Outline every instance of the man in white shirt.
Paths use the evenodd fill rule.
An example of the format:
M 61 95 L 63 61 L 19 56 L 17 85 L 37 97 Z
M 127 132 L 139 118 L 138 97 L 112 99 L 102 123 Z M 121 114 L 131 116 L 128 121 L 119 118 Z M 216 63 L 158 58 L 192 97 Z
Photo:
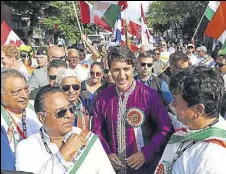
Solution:
M 74 118 L 73 114 L 76 108 L 70 104 L 66 96 L 61 89 L 57 88 L 45 87 L 40 90 L 36 98 L 34 107 L 39 119 L 42 122 L 43 126 L 40 130 L 40 132 L 19 143 L 16 152 L 16 169 L 22 171 L 45 174 L 61 174 L 66 173 L 75 174 L 115 174 L 113 167 L 112 167 L 108 157 L 105 152 L 98 137 L 87 130 L 83 130 L 77 127 L 72 127 Z
M 175 107 L 177 114 L 177 120 L 173 118 L 173 124 L 175 129 L 175 133 L 171 137 L 165 149 L 162 157 L 155 171 L 156 174 L 160 173 L 165 174 L 171 173 L 176 174 L 205 174 L 209 173 L 224 174 L 226 170 L 225 160 L 226 162 L 226 122 L 219 113 L 222 98 L 224 89 L 223 82 L 223 78 L 217 73 L 209 67 L 201 66 L 195 66 L 179 72 L 172 77 L 169 85 L 174 97 L 174 101 L 173 106 Z
M 79 64 L 79 52 L 75 49 L 70 49 L 66 52 L 68 53 L 67 56 L 67 61 L 69 65 L 69 68 L 74 70 L 79 76 L 81 81 L 84 81 L 88 79 L 89 77 L 89 70 L 85 65 Z
M 170 55 L 170 52 L 167 51 L 167 46 L 165 41 L 161 41 L 161 46 L 160 44 L 161 48 L 160 59 L 163 65 L 163 71 L 167 68 Z
M 83 34 L 81 38 L 82 40 L 90 50 L 92 54 L 88 54 L 86 53 L 86 49 L 83 44 L 78 44 L 76 48 L 79 52 L 79 64 L 83 65 L 88 68 L 89 71 L 92 63 L 97 61 L 100 62 L 100 56 L 98 50 L 94 47 L 87 41 L 87 37 L 84 35 Z
M 1 73 L 1 85 L 2 83 L 1 90 L 1 124 L 7 132 L 12 131 L 13 135 L 11 140 L 9 140 L 12 151 L 14 152 L 17 145 L 17 143 L 33 134 L 37 133 L 42 125 L 39 121 L 31 105 L 28 103 L 29 99 L 29 93 L 27 84 L 24 77 L 21 73 L 16 70 L 12 69 L 8 69 Z
M 193 54 L 194 50 L 194 48 L 193 44 L 188 44 L 187 49 L 187 53 L 186 53 L 189 58 L 189 61 L 190 65 L 195 65 L 199 62 L 198 61 L 197 57 Z

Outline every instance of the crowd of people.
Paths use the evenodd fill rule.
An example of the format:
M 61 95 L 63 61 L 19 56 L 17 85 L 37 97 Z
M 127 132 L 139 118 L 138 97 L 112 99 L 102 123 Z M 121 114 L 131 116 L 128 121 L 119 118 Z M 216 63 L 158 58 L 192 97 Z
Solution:
M 67 47 L 52 45 L 45 47 L 40 47 L 34 56 L 32 69 L 28 69 L 26 63 L 21 60 L 19 49 L 13 45 L 2 45 L 1 51 L 1 169 L 38 174 L 61 174 L 65 173 L 76 174 L 153 174 L 201 174 L 212 173 L 223 174 L 226 170 L 226 120 L 226 55 L 220 55 L 210 56 L 205 46 L 196 47 L 191 43 L 184 49 L 180 47 L 176 48 L 173 44 L 162 41 L 151 50 L 142 45 L 137 52 L 132 52 L 128 47 L 114 44 L 93 46 L 83 34 L 80 43 Z

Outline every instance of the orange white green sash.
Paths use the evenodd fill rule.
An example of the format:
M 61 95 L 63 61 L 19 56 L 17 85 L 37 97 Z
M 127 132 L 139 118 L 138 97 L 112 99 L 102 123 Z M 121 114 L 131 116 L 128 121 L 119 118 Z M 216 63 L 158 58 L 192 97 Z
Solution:
M 72 161 L 74 164 L 75 165 L 71 167 L 70 169 L 69 167 L 68 173 L 71 174 L 76 174 L 76 173 L 78 170 L 80 166 L 81 166 L 88 154 L 91 149 L 96 141 L 98 137 L 93 133 L 88 131 L 87 130 L 88 134 L 86 138 L 87 140 L 87 144 L 86 146 L 79 149 L 74 156 L 74 159 L 73 157 Z M 84 130 L 83 131 L 84 133 Z
M 202 130 L 198 131 L 188 135 L 188 133 L 181 130 L 174 133 L 174 135 L 172 135 L 168 143 L 169 144 L 179 143 L 181 144 L 183 142 L 201 141 L 218 144 L 219 145 L 225 148 L 226 148 L 226 130 L 225 130 L 212 126 L 212 127 Z M 156 169 L 155 174 L 171 174 L 171 168 L 172 170 L 171 162 L 165 160 L 160 163 L 159 164 Z

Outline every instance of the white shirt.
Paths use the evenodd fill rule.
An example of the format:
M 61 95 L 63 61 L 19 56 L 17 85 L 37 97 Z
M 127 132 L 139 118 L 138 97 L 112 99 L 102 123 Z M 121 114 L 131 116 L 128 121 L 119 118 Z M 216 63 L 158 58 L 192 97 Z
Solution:
M 186 55 L 189 57 L 191 64 L 191 65 L 195 65 L 199 63 L 198 60 L 198 58 L 193 54 L 189 55 Z
M 165 51 L 160 53 L 160 60 L 163 62 L 164 66 L 166 65 L 169 60 L 170 54 L 167 50 Z
M 74 68 L 76 69 L 69 68 L 71 69 L 75 71 L 77 71 L 75 72 L 79 75 L 79 79 L 82 81 L 80 82 L 87 80 L 89 77 L 89 73 L 90 71 L 86 66 L 79 64 Z
M 26 121 L 25 119 L 26 125 L 26 129 L 27 137 L 28 137 L 38 132 L 42 126 L 42 125 L 38 118 L 33 110 L 28 107 L 25 109 L 26 113 Z M 20 128 L 23 131 L 22 120 L 17 117 L 13 112 L 10 112 L 8 111 L 15 121 Z M 16 140 L 18 140 L 20 142 L 22 140 L 17 130 L 15 125 L 13 123 L 13 128 L 15 132 L 14 137 L 15 135 Z M 1 113 L 1 126 L 3 126 L 7 133 L 8 129 L 8 126 Z M 13 152 L 15 152 L 15 148 L 16 148 L 14 145 L 14 141 L 12 140 L 10 144 L 10 146 Z
M 81 61 L 82 60 L 79 60 L 79 64 L 82 65 L 86 66 L 86 68 L 87 66 L 90 71 L 90 68 L 93 62 L 94 62 L 92 58 L 92 54 L 87 54 L 85 59 Z M 101 61 L 100 57 L 98 60 L 97 58 L 97 62 L 100 62 Z
M 214 143 L 203 142 L 199 142 L 192 146 L 188 149 L 178 158 L 173 166 L 172 173 L 175 174 L 225 174 L 226 168 L 225 162 L 226 160 L 226 148 Z M 159 164 L 164 162 L 162 161 L 168 161 L 171 163 L 180 144 L 181 143 L 176 143 L 172 144 L 167 144 Z M 225 120 L 220 116 L 218 122 L 213 127 L 217 127 L 226 131 L 226 120 Z M 196 132 L 195 130 L 191 130 L 186 128 L 187 132 L 190 133 Z M 182 124 L 176 124 L 180 127 L 174 127 L 177 128 L 181 128 Z M 191 143 L 190 142 L 183 144 L 183 149 L 187 144 Z
M 22 171 L 44 174 L 60 174 L 67 173 L 67 170 L 64 164 L 72 163 L 70 162 L 66 162 L 63 158 L 59 160 L 59 156 L 62 157 L 56 144 L 48 143 L 49 148 L 53 154 L 52 156 L 47 152 L 41 137 L 40 133 L 31 136 L 25 140 L 20 142 L 17 147 L 16 152 L 16 168 L 18 171 Z M 99 138 L 98 138 L 93 145 L 85 159 L 75 174 L 116 174 L 110 162 L 108 157 L 103 148 Z M 77 134 L 81 134 L 82 129 L 73 126 L 72 132 Z
M 29 82 L 29 81 L 31 77 L 31 76 L 28 71 L 26 67 L 25 68 L 24 64 L 21 63 L 21 65 L 18 71 L 23 74 L 27 82 Z

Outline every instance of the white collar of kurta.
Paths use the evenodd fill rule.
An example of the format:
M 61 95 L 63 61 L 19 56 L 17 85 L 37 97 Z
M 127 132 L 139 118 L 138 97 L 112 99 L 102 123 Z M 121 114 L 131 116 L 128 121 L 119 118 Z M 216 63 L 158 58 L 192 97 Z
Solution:
M 50 143 L 51 143 L 50 138 L 45 129 L 43 128 L 45 127 L 41 127 L 40 130 L 43 136 L 45 142 Z M 72 130 L 65 135 L 63 142 L 66 143 L 68 139 L 69 139 L 73 132 L 74 134 L 75 132 L 72 127 Z
M 116 89 L 118 96 L 124 95 L 125 96 L 129 96 L 134 90 L 136 86 L 136 80 L 133 79 L 133 81 L 131 87 L 124 93 L 119 91 L 119 89 L 118 89 L 116 85 Z

